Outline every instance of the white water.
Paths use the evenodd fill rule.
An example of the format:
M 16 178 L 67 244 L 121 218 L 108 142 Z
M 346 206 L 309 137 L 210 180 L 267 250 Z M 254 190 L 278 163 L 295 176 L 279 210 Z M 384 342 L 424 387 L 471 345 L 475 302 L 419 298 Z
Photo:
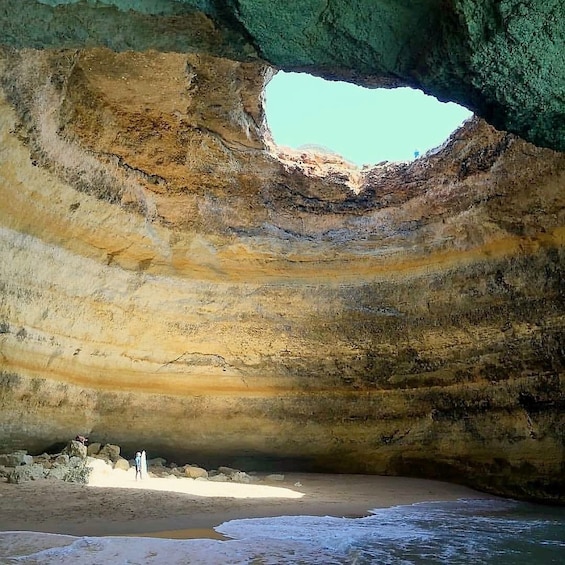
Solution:
M 121 537 L 76 537 L 24 532 L 0 532 L 0 563 L 81 565 L 124 564 L 218 565 L 235 564 L 277 565 L 282 564 L 425 564 L 457 564 L 538 565 L 565 563 L 565 510 L 497 500 L 475 500 L 444 503 L 429 503 L 375 510 L 370 517 L 356 519 L 302 516 L 236 520 L 221 524 L 216 530 L 233 539 L 225 541 L 207 539 L 185 540 Z

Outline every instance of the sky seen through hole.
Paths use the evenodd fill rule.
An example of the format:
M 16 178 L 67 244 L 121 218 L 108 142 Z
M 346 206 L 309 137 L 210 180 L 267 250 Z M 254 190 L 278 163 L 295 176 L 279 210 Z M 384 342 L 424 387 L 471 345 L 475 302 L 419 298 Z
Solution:
M 329 81 L 306 74 L 278 72 L 266 87 L 266 111 L 268 124 L 276 144 L 297 149 L 305 145 L 317 145 L 339 154 L 346 159 L 358 165 L 378 163 L 382 161 L 402 161 L 414 159 L 416 151 L 421 155 L 445 142 L 451 133 L 472 116 L 472 112 L 454 103 L 443 103 L 431 96 L 410 88 L 382 89 L 369 89 L 348 83 Z

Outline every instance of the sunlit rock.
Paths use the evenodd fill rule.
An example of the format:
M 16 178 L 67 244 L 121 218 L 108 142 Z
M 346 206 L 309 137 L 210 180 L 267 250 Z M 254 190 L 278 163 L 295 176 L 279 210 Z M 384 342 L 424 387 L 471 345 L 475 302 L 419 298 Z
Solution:
M 121 3 L 22 2 L 0 11 L 7 45 L 0 59 L 0 452 L 24 449 L 36 454 L 85 432 L 92 441 L 214 467 L 226 463 L 239 469 L 304 470 L 418 475 L 462 482 L 493 492 L 529 499 L 563 501 L 564 326 L 565 156 L 473 119 L 435 151 L 411 163 L 386 163 L 360 170 L 331 156 L 273 148 L 264 120 L 261 94 L 273 71 L 266 61 L 288 68 L 303 67 L 363 83 L 409 82 L 473 107 L 492 122 L 559 150 L 560 123 L 551 48 L 542 56 L 549 34 L 562 34 L 562 17 L 541 30 L 523 76 L 546 61 L 549 79 L 529 94 L 521 76 L 510 74 L 498 82 L 506 63 L 495 68 L 487 47 L 500 44 L 520 14 L 489 20 L 482 9 L 471 14 L 469 2 L 442 3 L 445 20 L 430 1 L 428 14 L 419 2 L 419 21 L 380 6 L 361 28 L 357 25 L 368 3 L 349 19 L 339 17 L 341 4 L 304 22 L 308 43 L 290 28 L 279 44 L 273 43 L 284 7 L 291 23 L 312 4 L 281 4 L 267 16 L 252 2 L 240 2 L 236 21 L 231 10 L 199 12 L 195 2 L 155 2 L 156 14 L 118 9 Z M 352 39 L 366 37 L 387 20 L 404 34 L 422 29 L 400 54 L 394 33 L 380 46 Z M 100 48 L 35 51 L 26 47 L 75 47 L 107 45 L 121 52 Z M 519 22 L 549 16 L 545 7 L 530 8 Z M 35 22 L 52 17 L 48 33 L 26 15 L 33 4 Z M 329 40 L 350 37 L 341 49 L 327 50 Z M 468 25 L 477 14 L 483 27 Z

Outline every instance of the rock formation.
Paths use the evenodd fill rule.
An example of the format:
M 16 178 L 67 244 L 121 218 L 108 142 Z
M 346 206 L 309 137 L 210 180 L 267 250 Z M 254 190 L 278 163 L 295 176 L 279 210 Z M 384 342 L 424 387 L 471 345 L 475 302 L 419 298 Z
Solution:
M 8 454 L 0 455 L 0 479 L 6 479 L 7 483 L 19 484 L 25 482 L 45 479 L 79 483 L 87 483 L 91 472 L 87 459 L 87 448 L 78 441 L 70 441 L 61 453 L 49 454 L 45 453 L 35 456 L 28 455 L 26 450 L 18 451 Z
M 559 0 L 422 0 L 418 2 L 403 0 L 295 0 L 291 3 L 239 0 L 0 0 L 0 26 L 4 34 L 2 44 L 18 48 L 76 48 L 105 46 L 117 51 L 155 49 L 159 51 L 203 53 L 241 61 L 266 61 L 275 67 L 287 70 L 303 70 L 325 77 L 351 81 L 370 86 L 409 86 L 420 88 L 441 99 L 455 101 L 468 107 L 497 127 L 520 135 L 526 140 L 561 151 L 565 151 L 565 131 L 563 47 L 565 43 L 565 5 Z
M 355 13 L 342 2 L 324 2 L 325 12 L 313 1 L 267 8 L 268 2 L 211 2 L 37 2 L 0 0 L 0 19 L 6 31 L 0 59 L 0 452 L 24 449 L 38 453 L 79 433 L 133 452 L 140 447 L 176 459 L 250 467 L 416 475 L 459 481 L 493 492 L 530 499 L 564 502 L 564 331 L 565 157 L 563 144 L 562 65 L 556 59 L 563 35 L 562 3 L 506 2 L 442 2 L 401 2 L 359 3 Z M 454 133 L 443 147 L 411 163 L 385 163 L 358 171 L 333 156 L 284 153 L 271 145 L 261 95 L 276 68 L 297 68 L 367 84 L 411 84 L 468 105 L 495 124 L 547 148 L 542 148 L 476 118 Z M 516 33 L 533 38 L 514 54 L 515 66 L 506 66 L 502 57 Z M 388 21 L 392 25 L 388 37 L 370 32 Z M 545 27 L 532 31 L 536 18 L 549 15 Z M 530 89 L 536 67 L 541 88 Z M 291 24 L 303 18 L 301 34 Z

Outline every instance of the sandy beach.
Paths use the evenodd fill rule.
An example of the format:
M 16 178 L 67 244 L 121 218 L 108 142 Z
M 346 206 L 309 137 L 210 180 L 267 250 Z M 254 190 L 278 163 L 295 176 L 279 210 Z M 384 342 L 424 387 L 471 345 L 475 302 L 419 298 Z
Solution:
M 338 475 L 293 473 L 284 475 L 284 480 L 267 482 L 264 475 L 257 475 L 253 484 L 204 481 L 185 478 L 147 478 L 136 482 L 134 471 L 107 470 L 96 468 L 88 485 L 73 484 L 54 480 L 33 481 L 16 485 L 0 482 L 0 531 L 32 531 L 84 536 L 133 536 L 146 535 L 158 537 L 181 538 L 201 537 L 222 538 L 212 528 L 232 519 L 300 515 L 350 517 L 366 516 L 371 509 L 429 501 L 445 501 L 463 498 L 485 498 L 489 496 L 468 488 L 443 482 L 409 478 L 354 475 Z

